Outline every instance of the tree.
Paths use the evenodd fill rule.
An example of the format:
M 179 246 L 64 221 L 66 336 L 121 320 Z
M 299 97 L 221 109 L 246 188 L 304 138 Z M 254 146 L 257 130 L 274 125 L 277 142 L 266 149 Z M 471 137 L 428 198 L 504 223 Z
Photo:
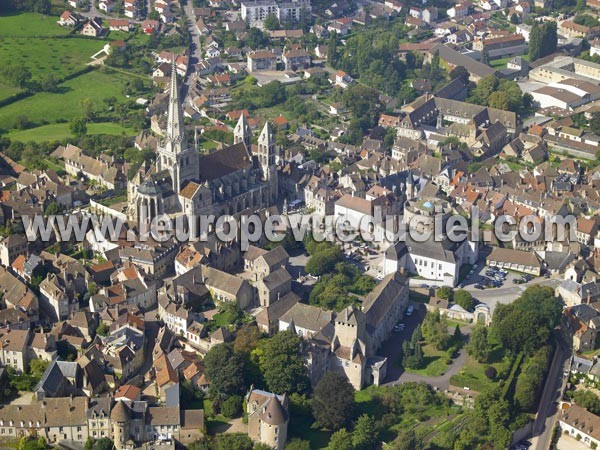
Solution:
M 422 448 L 422 444 L 417 438 L 415 434 L 414 430 L 402 430 L 393 442 L 391 448 L 394 450 L 411 450 L 419 448 Z
M 310 442 L 305 440 L 301 440 L 297 438 L 294 438 L 286 444 L 285 449 L 286 450 L 309 450 L 311 449 L 310 444 Z
M 279 21 L 276 15 L 271 13 L 267 15 L 263 23 L 265 29 L 270 31 L 278 29 L 280 25 Z
M 592 118 L 589 122 L 589 126 L 591 131 L 595 133 L 600 133 L 600 112 L 595 112 L 592 114 Z
M 332 434 L 327 447 L 327 450 L 353 450 L 352 434 L 343 428 Z
M 46 216 L 51 216 L 60 214 L 62 208 L 61 207 L 56 201 L 51 201 L 45 209 L 44 214 Z
M 32 75 L 30 70 L 25 66 L 19 63 L 7 63 L 0 67 L 0 77 L 4 79 L 6 83 L 15 87 L 22 89 L 28 86 L 31 81 Z
M 26 115 L 22 114 L 15 117 L 14 122 L 13 124 L 14 128 L 22 130 L 27 129 L 31 124 L 28 117 Z
M 593 392 L 588 390 L 577 389 L 573 395 L 573 399 L 576 403 L 578 405 L 586 409 L 593 414 L 597 415 L 600 414 L 600 397 Z
M 524 352 L 528 355 L 532 355 L 538 349 L 545 345 L 549 338 L 551 332 L 560 322 L 561 318 L 562 304 L 554 295 L 552 287 L 536 285 L 527 288 L 519 298 L 509 305 L 500 305 L 495 309 L 492 324 L 493 331 L 500 340 L 503 346 L 514 353 Z
M 216 445 L 215 450 L 253 450 L 253 445 L 252 441 L 247 434 L 239 433 L 232 433 L 230 434 L 222 434 L 218 435 L 215 441 Z
M 472 332 L 467 347 L 467 353 L 477 361 L 481 363 L 487 362 L 489 358 L 491 349 L 488 340 L 488 328 L 481 324 L 478 324 Z
M 321 426 L 331 430 L 337 430 L 348 424 L 352 417 L 354 406 L 354 389 L 346 377 L 333 372 L 327 372 L 321 379 L 315 388 L 314 395 L 312 402 L 312 409 L 315 420 Z
M 329 65 L 335 66 L 337 61 L 337 34 L 334 30 L 331 34 L 328 41 L 327 61 Z
M 488 51 L 486 47 L 484 47 L 481 54 L 481 62 L 484 64 L 489 65 L 489 55 Z
M 488 100 L 488 107 L 504 110 L 509 110 L 509 101 L 508 94 L 504 91 L 496 91 L 498 92 L 493 92 L 490 96 Z
M 442 286 L 436 290 L 436 296 L 441 299 L 450 300 L 452 297 L 452 288 L 447 286 Z
M 37 359 L 33 359 L 30 363 L 29 369 L 29 373 L 35 378 L 40 379 L 48 366 L 48 361 L 43 360 L 39 359 L 35 358 Z
M 230 345 L 226 344 L 218 344 L 210 349 L 204 358 L 205 372 L 210 384 L 211 394 L 220 400 L 224 400 L 230 396 L 242 394 L 245 388 L 243 376 L 243 359 L 235 353 Z
M 343 255 L 341 249 L 336 246 L 331 246 L 331 247 L 313 255 L 310 258 L 306 264 L 305 268 L 308 273 L 319 276 L 332 271 L 335 267 L 336 263 L 343 260 Z
M 228 398 L 222 403 L 221 408 L 221 413 L 227 418 L 232 418 L 236 417 L 241 413 L 242 409 L 242 398 L 237 395 L 233 395 Z
M 447 349 L 450 343 L 450 335 L 448 331 L 448 324 L 446 318 L 440 315 L 438 310 L 433 312 L 428 312 L 422 324 L 422 332 L 426 342 L 433 344 L 438 350 L 443 350 Z
M 248 323 L 243 325 L 237 332 L 235 340 L 233 344 L 234 351 L 237 353 L 248 354 L 257 347 L 258 344 L 262 337 L 262 334 L 254 322 L 252 323 Z
M 94 103 L 92 99 L 90 98 L 85 98 L 80 101 L 83 114 L 84 117 L 88 120 L 89 120 L 93 119 L 95 115 L 94 110 Z
M 41 78 L 40 83 L 40 88 L 42 91 L 51 92 L 55 92 L 58 90 L 58 86 L 59 80 L 52 74 L 46 74 Z
M 86 442 L 85 446 L 85 450 L 111 450 L 114 448 L 114 444 L 111 439 L 106 437 L 95 440 L 90 437 Z M 87 446 L 89 442 L 89 447 Z
M 468 71 L 462 66 L 456 66 L 455 68 L 451 70 L 449 74 L 451 79 L 453 80 L 457 78 L 461 78 L 465 83 L 468 83 L 470 75 Z
M 485 373 L 486 377 L 492 380 L 496 378 L 497 374 L 497 370 L 492 366 L 488 366 L 487 368 L 486 366 Z
M 301 338 L 292 331 L 286 330 L 276 334 L 265 342 L 259 365 L 269 391 L 279 394 L 296 392 L 301 393 L 307 391 L 310 385 L 308 378 L 307 371 L 301 352 Z
M 541 48 L 542 42 L 541 29 L 538 24 L 534 24 L 532 28 L 530 33 L 529 48 L 529 58 L 531 62 L 532 62 L 540 58 L 542 54 L 542 50 Z
M 356 450 L 368 450 L 375 449 L 378 441 L 378 434 L 375 425 L 374 419 L 370 416 L 366 414 L 362 414 L 357 420 L 353 434 L 353 445 Z
M 461 289 L 455 291 L 453 295 L 453 302 L 459 305 L 466 310 L 472 311 L 476 304 L 476 302 L 473 298 L 470 292 Z
M 82 118 L 80 119 L 73 119 L 70 124 L 70 130 L 72 134 L 78 137 L 84 136 L 87 132 L 87 127 L 86 120 Z

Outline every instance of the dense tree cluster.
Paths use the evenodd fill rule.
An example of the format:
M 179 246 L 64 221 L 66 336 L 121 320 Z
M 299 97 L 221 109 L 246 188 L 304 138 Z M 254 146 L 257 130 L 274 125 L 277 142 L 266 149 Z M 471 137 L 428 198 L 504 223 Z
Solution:
M 52 4 L 50 0 L 2 0 L 0 3 L 0 12 L 5 11 L 24 11 L 35 12 L 43 14 L 49 14 L 51 9 Z
M 280 81 L 273 81 L 261 87 L 248 83 L 241 89 L 234 91 L 233 98 L 238 108 L 252 110 L 260 108 L 269 108 L 284 103 L 287 97 L 285 86 Z
M 596 415 L 600 415 L 600 397 L 592 391 L 584 389 L 579 389 L 574 392 L 573 397 L 575 403 L 591 412 Z
M 308 299 L 310 303 L 325 309 L 340 311 L 347 306 L 357 303 L 357 298 L 351 294 L 365 295 L 370 292 L 375 286 L 375 280 L 368 276 L 361 273 L 359 269 L 347 262 L 337 260 L 331 269 L 316 272 L 318 273 L 324 273 L 319 281 L 313 288 Z M 329 255 L 330 250 L 323 253 L 314 254 L 306 267 L 308 271 L 310 261 L 316 261 L 320 265 L 316 267 L 330 267 L 329 263 L 333 257 Z M 310 265 L 311 269 L 315 264 Z
M 488 362 L 490 356 L 491 348 L 488 338 L 488 328 L 482 324 L 478 324 L 471 333 L 469 340 L 469 342 L 466 347 L 467 353 L 477 361 L 481 363 Z
M 529 93 L 523 94 L 520 88 L 516 82 L 511 80 L 500 79 L 493 75 L 488 75 L 480 80 L 476 87 L 471 91 L 471 95 L 468 101 L 472 103 L 488 106 L 494 108 L 516 112 L 520 114 L 524 114 L 532 107 L 533 98 Z
M 338 430 L 349 424 L 353 416 L 354 400 L 354 389 L 345 376 L 332 372 L 327 372 L 319 382 L 315 388 L 312 403 L 312 409 L 315 420 L 322 427 L 332 430 Z
M 530 33 L 529 50 L 529 57 L 532 62 L 538 59 L 551 54 L 555 52 L 557 47 L 557 26 L 555 22 L 548 21 L 541 24 L 534 24 Z
M 431 343 L 437 350 L 446 350 L 449 346 L 451 341 L 451 337 L 448 330 L 448 323 L 445 316 L 440 315 L 438 311 L 427 313 L 422 324 L 422 334 L 426 342 Z
M 379 29 L 372 29 L 358 33 L 347 39 L 346 44 L 343 48 L 331 61 L 336 68 L 344 71 L 359 79 L 362 83 L 378 90 L 387 95 L 396 96 L 402 85 L 405 75 L 406 68 L 404 62 L 399 59 L 397 50 L 400 42 L 398 32 Z
M 270 392 L 279 394 L 286 393 L 290 394 L 307 392 L 310 388 L 310 384 L 306 367 L 301 353 L 302 347 L 302 342 L 300 337 L 292 331 L 281 331 L 266 341 L 262 347 L 262 354 L 260 357 L 260 369 L 264 378 L 265 383 Z
M 495 310 L 492 325 L 492 330 L 505 348 L 516 354 L 522 352 L 528 355 L 532 355 L 549 341 L 551 331 L 561 322 L 562 306 L 560 302 L 554 295 L 553 288 L 546 286 L 534 285 L 526 289 L 520 297 L 511 304 L 499 304 Z
M 419 325 L 414 331 L 409 341 L 403 341 L 402 346 L 402 362 L 403 366 L 409 369 L 417 369 L 421 368 L 424 362 L 423 352 L 421 343 L 422 335 L 421 326 Z
M 544 386 L 545 378 L 552 354 L 552 348 L 549 346 L 544 346 L 538 350 L 527 362 L 527 364 L 523 367 L 517 379 L 514 397 L 515 402 L 521 410 L 528 412 L 535 412 L 540 397 Z

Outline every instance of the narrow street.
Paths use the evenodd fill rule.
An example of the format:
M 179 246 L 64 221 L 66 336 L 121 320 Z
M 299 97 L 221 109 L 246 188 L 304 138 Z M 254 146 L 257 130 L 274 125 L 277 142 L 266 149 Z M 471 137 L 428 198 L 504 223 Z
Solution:
M 549 448 L 553 431 L 558 419 L 559 412 L 557 406 L 562 394 L 567 379 L 563 376 L 563 372 L 568 369 L 571 356 L 571 350 L 565 342 L 561 335 L 556 339 L 558 343 L 556 351 L 547 377 L 546 382 L 533 427 L 532 449 L 537 450 L 546 450 Z
M 183 84 L 181 93 L 185 104 L 191 105 L 190 84 L 193 80 L 193 70 L 191 70 L 202 58 L 202 49 L 200 39 L 200 35 L 197 29 L 192 0 L 187 0 L 183 7 L 186 23 L 191 36 L 190 54 L 188 67 L 188 71 Z

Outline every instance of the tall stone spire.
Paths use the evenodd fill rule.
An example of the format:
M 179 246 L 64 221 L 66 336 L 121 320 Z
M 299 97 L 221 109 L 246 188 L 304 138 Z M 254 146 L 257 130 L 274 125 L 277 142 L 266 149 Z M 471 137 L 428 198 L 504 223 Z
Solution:
M 251 145 L 252 132 L 244 113 L 242 112 L 234 130 L 234 144 L 242 142 L 246 145 L 246 150 L 250 153 Z
M 172 69 L 169 92 L 168 120 L 166 136 L 166 140 L 176 141 L 180 141 L 184 139 L 184 125 L 183 112 L 179 98 L 179 92 L 177 84 L 177 74 L 175 61 L 175 57 L 172 62 Z

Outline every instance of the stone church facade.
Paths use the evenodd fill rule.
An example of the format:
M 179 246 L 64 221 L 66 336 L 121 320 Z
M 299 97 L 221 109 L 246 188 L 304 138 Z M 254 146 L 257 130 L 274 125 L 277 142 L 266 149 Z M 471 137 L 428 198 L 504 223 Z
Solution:
M 243 114 L 234 130 L 234 144 L 201 156 L 197 147 L 189 144 L 185 134 L 183 115 L 176 77 L 176 71 L 173 71 L 170 85 L 167 128 L 165 137 L 158 145 L 156 163 L 146 171 L 142 168 L 128 185 L 129 219 L 143 223 L 150 223 L 155 217 L 166 214 L 173 218 L 182 215 L 187 216 L 189 220 L 200 215 L 235 215 L 247 210 L 253 211 L 273 205 L 278 195 L 278 173 L 276 169 L 276 141 L 275 134 L 269 123 L 266 123 L 259 137 L 257 155 L 253 157 L 250 149 L 252 132 Z

